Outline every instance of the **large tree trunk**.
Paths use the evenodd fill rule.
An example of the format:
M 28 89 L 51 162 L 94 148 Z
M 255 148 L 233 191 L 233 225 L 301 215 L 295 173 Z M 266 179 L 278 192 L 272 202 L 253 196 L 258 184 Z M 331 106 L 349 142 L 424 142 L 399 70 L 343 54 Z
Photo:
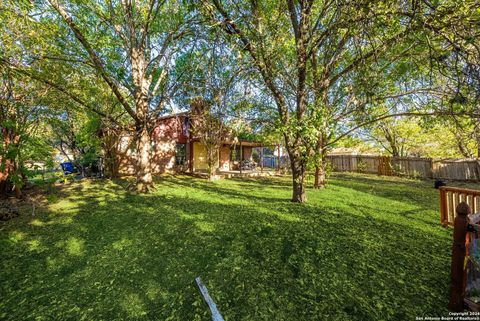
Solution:
M 14 188 L 15 196 L 17 199 L 21 199 L 23 194 L 22 193 L 21 189 L 24 185 L 22 180 L 20 178 L 24 176 L 22 175 L 18 175 L 19 171 L 21 174 L 21 169 L 20 171 L 21 166 L 19 163 L 18 159 L 21 159 L 20 158 L 20 154 L 17 154 L 17 159 L 13 163 L 12 170 L 14 174 L 18 177 L 16 177 L 16 181 L 13 186 Z M 16 138 L 15 141 L 17 142 L 19 138 Z
M 212 181 L 215 180 L 216 172 L 216 166 L 218 153 L 216 148 L 211 146 L 206 145 L 207 163 L 208 179 Z
M 307 198 L 305 188 L 306 165 L 304 159 L 303 161 L 299 155 L 290 155 L 291 160 L 292 178 L 293 185 L 292 202 L 296 202 L 303 203 L 307 201 Z
M 100 135 L 102 144 L 103 158 L 102 171 L 105 176 L 111 179 L 119 177 L 119 169 L 121 161 L 121 140 L 122 132 L 118 132 L 114 130 L 107 128 L 103 128 Z
M 474 157 L 472 153 L 470 151 L 466 144 L 466 141 L 464 137 L 462 137 L 460 130 L 462 130 L 457 128 L 454 133 L 457 144 L 458 150 L 463 157 L 465 158 L 469 158 Z
M 477 122 L 475 129 L 475 133 L 477 144 L 477 158 L 480 159 L 480 117 L 479 119 L 478 117 Z M 480 107 L 478 109 L 480 112 Z
M 4 156 L 0 160 L 0 198 L 4 199 L 8 197 L 8 193 L 10 192 L 11 188 L 10 175 L 12 163 L 10 159 L 6 157 L 7 152 L 10 146 L 11 140 L 7 128 L 3 128 L 2 131 Z
M 325 158 L 326 156 L 325 137 L 323 133 L 322 133 L 317 141 L 315 153 L 316 153 L 315 175 L 314 188 L 318 189 L 322 189 L 326 187 L 326 162 Z
M 8 194 L 11 188 L 9 179 L 8 178 L 8 172 L 5 170 L 0 173 L 0 199 L 4 199 L 8 198 Z
M 119 173 L 120 157 L 119 153 L 120 149 L 120 138 L 113 132 L 109 132 L 106 129 L 102 134 L 101 138 L 102 140 L 102 149 L 104 153 L 103 158 L 103 172 L 105 176 L 111 179 L 117 178 Z
M 153 182 L 151 170 L 150 156 L 151 152 L 151 138 L 148 129 L 148 121 L 149 101 L 148 96 L 149 80 L 147 79 L 145 74 L 147 65 L 145 55 L 145 49 L 142 45 L 136 44 L 140 46 L 134 46 L 131 50 L 132 76 L 135 86 L 135 98 L 136 114 L 138 118 L 137 127 L 137 163 L 136 190 L 140 193 L 148 193 L 151 188 L 153 188 Z
M 151 141 L 150 135 L 146 126 L 142 126 L 137 133 L 137 160 L 136 183 L 136 188 L 137 192 L 142 193 L 146 193 L 153 188 L 153 182 L 150 163 Z
M 400 157 L 401 155 L 399 147 L 396 138 L 395 132 L 390 129 L 387 125 L 381 124 L 379 126 L 383 132 L 388 144 L 390 145 L 392 157 Z
M 318 162 L 315 169 L 315 175 L 314 188 L 318 189 L 322 189 L 326 187 L 326 165 L 325 160 L 321 159 L 323 160 L 318 161 Z

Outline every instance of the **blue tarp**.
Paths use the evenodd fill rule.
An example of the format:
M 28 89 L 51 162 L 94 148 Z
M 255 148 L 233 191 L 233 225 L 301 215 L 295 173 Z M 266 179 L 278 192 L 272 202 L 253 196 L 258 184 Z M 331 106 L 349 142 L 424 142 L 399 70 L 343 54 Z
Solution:
M 73 173 L 74 171 L 74 165 L 70 162 L 65 162 L 60 164 L 64 173 L 65 174 L 67 175 Z

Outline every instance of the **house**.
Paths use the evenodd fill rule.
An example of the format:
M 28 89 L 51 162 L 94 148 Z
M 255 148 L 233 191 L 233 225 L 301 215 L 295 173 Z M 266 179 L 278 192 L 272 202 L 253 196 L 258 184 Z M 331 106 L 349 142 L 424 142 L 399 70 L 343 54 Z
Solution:
M 199 138 L 192 135 L 191 126 L 191 119 L 188 112 L 160 117 L 157 119 L 155 128 L 152 132 L 152 151 L 151 160 L 152 172 L 156 174 L 161 173 L 186 172 L 192 173 L 207 171 L 206 152 L 205 146 L 201 143 Z M 240 169 L 240 160 L 253 160 L 254 148 L 261 146 L 261 143 L 237 139 L 227 135 L 219 150 L 218 162 L 216 165 L 217 171 L 232 171 Z M 118 153 L 124 157 L 120 160 L 119 173 L 122 174 L 133 175 L 135 172 L 135 146 L 133 140 L 128 137 L 123 137 L 123 141 L 120 145 L 122 150 Z

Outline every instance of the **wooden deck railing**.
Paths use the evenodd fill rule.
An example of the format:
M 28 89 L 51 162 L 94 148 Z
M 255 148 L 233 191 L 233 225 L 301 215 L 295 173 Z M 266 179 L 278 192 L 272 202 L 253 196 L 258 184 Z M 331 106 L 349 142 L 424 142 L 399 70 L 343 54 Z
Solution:
M 477 213 L 480 212 L 480 190 L 476 190 L 444 186 L 439 188 L 440 194 L 440 204 L 441 224 L 445 227 L 449 225 L 453 226 L 456 214 L 455 211 L 456 207 L 462 202 L 464 202 L 468 204 L 473 213 Z
M 459 203 L 456 208 L 456 215 L 454 225 L 452 251 L 451 263 L 450 284 L 449 309 L 453 311 L 459 312 L 464 310 L 468 272 L 473 269 L 467 269 L 467 266 L 465 258 L 468 258 L 467 254 L 468 244 L 471 235 L 469 235 L 468 230 L 469 220 L 467 216 L 471 213 L 471 210 L 466 203 Z

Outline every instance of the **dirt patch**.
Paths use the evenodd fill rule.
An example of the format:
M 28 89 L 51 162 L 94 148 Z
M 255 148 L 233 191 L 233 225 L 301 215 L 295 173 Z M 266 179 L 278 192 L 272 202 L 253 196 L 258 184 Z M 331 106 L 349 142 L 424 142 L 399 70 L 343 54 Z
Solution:
M 0 220 L 5 221 L 9 220 L 18 216 L 19 212 L 17 206 L 13 204 L 7 200 L 4 200 L 0 201 Z
M 16 217 L 26 214 L 30 215 L 35 215 L 36 211 L 41 208 L 47 205 L 48 201 L 46 196 L 55 192 L 55 187 L 48 187 L 47 189 L 36 186 L 30 186 L 22 191 L 22 198 L 18 199 L 12 196 L 6 199 L 0 199 L 0 221 L 7 221 Z

